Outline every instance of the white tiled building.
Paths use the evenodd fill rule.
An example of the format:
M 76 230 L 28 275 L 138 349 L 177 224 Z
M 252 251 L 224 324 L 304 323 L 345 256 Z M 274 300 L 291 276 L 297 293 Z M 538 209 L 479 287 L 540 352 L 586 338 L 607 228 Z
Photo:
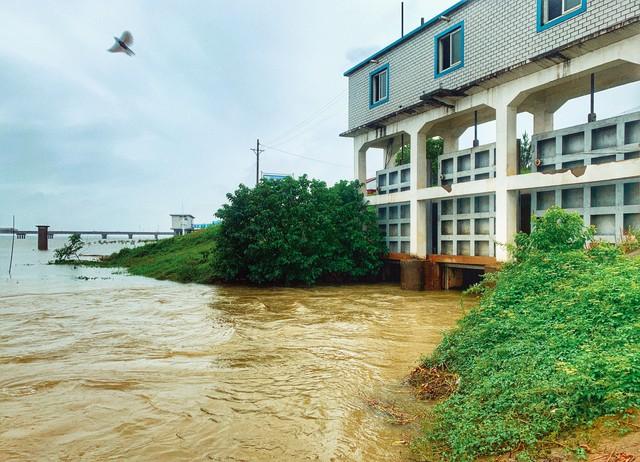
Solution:
M 571 99 L 640 80 L 640 0 L 463 0 L 344 73 L 349 79 L 349 128 L 341 135 L 353 138 L 355 177 L 365 184 L 367 149 L 383 149 L 385 170 L 377 172 L 378 195 L 368 196 L 369 203 L 377 207 L 380 227 L 393 254 L 407 254 L 449 264 L 486 265 L 507 259 L 504 243 L 510 243 L 518 230 L 527 228 L 529 217 L 555 205 L 580 212 L 588 224 L 595 224 L 601 237 L 612 240 L 619 238 L 624 228 L 640 226 L 640 112 L 598 121 L 595 113 L 585 110 L 585 125 L 554 131 L 552 114 Z M 519 174 L 519 152 L 516 116 L 523 111 L 533 115 L 534 125 L 532 142 L 535 164 L 531 173 Z M 496 121 L 496 143 L 459 150 L 458 139 L 467 128 L 490 121 Z M 434 174 L 426 157 L 426 139 L 437 136 L 443 137 L 445 154 L 439 159 L 439 172 Z M 392 157 L 404 143 L 411 145 L 411 164 L 394 167 Z

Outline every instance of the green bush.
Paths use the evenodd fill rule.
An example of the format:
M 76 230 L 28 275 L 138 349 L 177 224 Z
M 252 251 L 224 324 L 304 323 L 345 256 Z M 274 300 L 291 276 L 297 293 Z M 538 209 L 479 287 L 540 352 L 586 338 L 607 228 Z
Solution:
M 313 284 L 319 281 L 330 282 L 361 280 L 376 275 L 380 270 L 385 249 L 377 225 L 375 212 L 365 206 L 359 183 L 342 181 L 331 187 L 322 182 L 302 177 L 298 179 L 288 178 L 277 181 L 262 181 L 253 189 L 241 185 L 234 194 L 228 194 L 229 204 L 224 205 L 216 214 L 223 220 L 218 234 L 213 271 L 226 281 L 245 281 L 257 284 Z
M 577 215 L 553 209 L 536 222 L 530 237 L 520 236 L 515 251 L 521 256 L 518 261 L 508 264 L 483 287 L 480 304 L 461 320 L 457 329 L 447 335 L 433 355 L 425 360 L 425 365 L 444 368 L 460 375 L 459 388 L 450 398 L 435 407 L 433 419 L 422 441 L 445 460 L 470 461 L 481 455 L 501 453 L 518 448 L 532 448 L 541 440 L 576 426 L 589 423 L 599 416 L 618 413 L 640 404 L 640 261 L 624 257 L 614 245 L 600 244 L 586 251 L 583 244 L 593 235 Z
M 547 210 L 542 217 L 532 217 L 532 231 L 530 235 L 520 233 L 516 236 L 514 248 L 509 250 L 517 260 L 532 252 L 560 252 L 568 250 L 577 250 L 584 249 L 586 244 L 593 239 L 595 230 L 591 227 L 586 227 L 582 218 L 577 213 L 568 213 L 559 207 L 555 206 Z
M 80 259 L 78 253 L 84 246 L 85 244 L 80 235 L 76 233 L 71 235 L 68 239 L 68 242 L 62 247 L 54 251 L 54 258 L 56 263 L 63 263 L 70 260 L 71 257 L 75 257 L 78 262 Z

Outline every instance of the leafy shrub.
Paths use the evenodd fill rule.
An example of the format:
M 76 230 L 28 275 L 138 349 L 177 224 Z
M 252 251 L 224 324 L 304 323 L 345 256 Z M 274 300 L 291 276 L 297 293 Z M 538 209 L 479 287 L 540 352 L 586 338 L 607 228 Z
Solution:
M 515 246 L 510 250 L 516 260 L 524 259 L 530 252 L 560 252 L 568 250 L 577 250 L 584 249 L 587 243 L 593 239 L 595 230 L 591 227 L 586 227 L 582 218 L 577 213 L 568 213 L 559 207 L 555 206 L 547 210 L 543 217 L 532 217 L 532 231 L 530 235 L 519 233 L 515 239 Z
M 67 261 L 72 257 L 74 257 L 78 260 L 80 260 L 78 253 L 84 246 L 85 244 L 80 235 L 76 233 L 69 236 L 67 244 L 60 248 L 55 250 L 54 253 L 55 263 L 61 263 Z
M 224 205 L 216 214 L 222 219 L 218 236 L 214 262 L 215 273 L 227 281 L 246 281 L 258 284 L 312 284 L 318 281 L 345 281 L 358 280 L 376 275 L 381 267 L 381 258 L 386 251 L 378 229 L 375 213 L 366 207 L 358 182 L 340 182 L 330 188 L 323 182 L 303 177 L 298 179 L 288 178 L 277 181 L 261 181 L 253 190 L 243 185 L 233 194 L 228 194 L 229 204 Z
M 624 254 L 630 253 L 640 249 L 640 229 L 635 229 L 631 227 L 624 231 L 623 238 L 621 244 L 621 248 Z
M 470 461 L 481 455 L 501 453 L 518 448 L 530 448 L 543 439 L 582 424 L 587 424 L 599 416 L 618 413 L 640 404 L 640 261 L 626 258 L 612 245 L 602 244 L 585 251 L 584 244 L 593 232 L 578 223 L 579 216 L 551 208 L 536 224 L 529 239 L 520 238 L 520 246 L 515 249 L 523 258 L 507 265 L 492 277 L 493 286 L 486 285 L 479 305 L 460 321 L 457 329 L 447 335 L 432 356 L 424 360 L 424 366 L 442 368 L 460 375 L 459 388 L 450 398 L 435 407 L 434 417 L 422 442 L 430 446 L 435 453 L 447 460 Z

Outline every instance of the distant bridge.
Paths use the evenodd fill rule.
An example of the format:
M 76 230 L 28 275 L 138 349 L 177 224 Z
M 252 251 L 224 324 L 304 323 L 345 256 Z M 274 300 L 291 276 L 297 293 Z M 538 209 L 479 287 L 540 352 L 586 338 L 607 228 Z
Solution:
M 173 236 L 175 232 L 143 231 L 78 231 L 56 230 L 48 230 L 47 228 L 46 232 L 49 239 L 53 238 L 56 235 L 67 235 L 78 234 L 82 236 L 90 235 L 101 236 L 102 239 L 107 239 L 108 236 L 127 236 L 129 240 L 136 236 L 154 236 L 156 240 L 160 236 Z M 17 239 L 22 239 L 26 238 L 26 235 L 39 235 L 39 230 L 22 230 L 11 228 L 0 228 L 0 234 L 15 234 Z

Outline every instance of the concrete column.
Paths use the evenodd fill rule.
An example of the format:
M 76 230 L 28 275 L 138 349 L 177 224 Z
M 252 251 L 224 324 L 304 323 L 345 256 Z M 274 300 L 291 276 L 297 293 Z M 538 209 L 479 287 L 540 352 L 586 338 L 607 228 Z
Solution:
M 395 160 L 394 155 L 399 152 L 402 147 L 403 138 L 406 145 L 410 138 L 406 135 L 399 134 L 390 139 L 388 143 L 387 147 L 384 151 L 383 160 L 383 165 L 387 168 L 391 168 L 395 166 Z
M 354 178 L 359 181 L 362 185 L 363 190 L 366 194 L 367 167 L 366 162 L 366 158 L 367 148 L 363 147 L 355 141 L 354 152 Z
M 427 169 L 426 146 L 426 136 L 417 130 L 410 133 L 411 159 L 411 188 L 412 194 L 415 198 L 416 191 L 427 187 Z M 410 211 L 411 215 L 410 228 L 410 253 L 415 256 L 420 257 L 426 257 L 427 253 L 427 224 L 426 207 L 425 202 L 413 198 L 410 202 Z
M 444 147 L 443 148 L 443 152 L 450 153 L 459 151 L 459 139 L 461 134 L 457 131 L 450 131 L 443 136 Z
M 427 169 L 426 146 L 426 136 L 418 132 L 410 133 L 410 144 L 411 160 L 410 164 L 411 168 L 411 190 L 414 191 L 427 187 Z
M 517 109 L 505 103 L 496 106 L 496 226 L 495 239 L 497 244 L 496 257 L 498 261 L 507 261 L 508 253 L 504 245 L 512 243 L 517 230 L 518 193 L 514 191 L 507 191 L 506 182 L 507 176 L 517 174 L 518 153 L 517 148 Z
M 38 250 L 43 251 L 47 251 L 48 249 L 48 230 L 49 226 L 47 225 L 37 225 L 38 235 Z
M 412 199 L 410 202 L 410 211 L 411 215 L 410 228 L 410 254 L 420 258 L 425 258 L 427 255 L 427 243 L 428 239 L 427 226 L 427 209 L 425 201 L 420 201 L 416 199 Z
M 533 134 L 536 134 L 551 131 L 554 129 L 554 125 L 553 112 L 548 110 L 544 107 L 540 107 L 533 110 L 534 125 Z

